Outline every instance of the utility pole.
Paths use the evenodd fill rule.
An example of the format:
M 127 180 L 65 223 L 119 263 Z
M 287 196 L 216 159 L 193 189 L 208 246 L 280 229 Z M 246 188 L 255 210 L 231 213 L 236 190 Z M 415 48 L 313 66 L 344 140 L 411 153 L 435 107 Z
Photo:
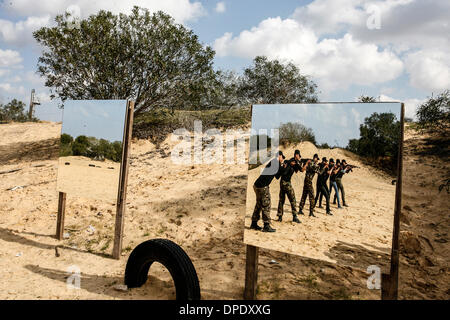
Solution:
M 34 105 L 40 105 L 40 103 L 35 97 L 35 89 L 32 89 L 31 92 L 30 104 L 29 109 L 29 120 L 31 121 L 33 117 L 33 111 Z

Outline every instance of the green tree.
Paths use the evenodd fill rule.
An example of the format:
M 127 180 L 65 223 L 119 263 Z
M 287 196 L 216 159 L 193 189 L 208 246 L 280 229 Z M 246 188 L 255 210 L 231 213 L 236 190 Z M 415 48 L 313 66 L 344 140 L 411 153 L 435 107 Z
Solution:
M 425 129 L 432 129 L 445 130 L 449 127 L 450 123 L 450 91 L 446 90 L 435 98 L 431 97 L 424 103 L 417 108 L 416 115 L 418 120 L 419 126 Z
M 80 28 L 72 28 L 68 23 L 68 14 L 55 17 L 55 26 L 42 28 L 33 33 L 35 39 L 44 49 L 38 63 L 38 71 L 46 80 L 46 86 L 52 88 L 52 97 L 60 97 L 63 101 L 67 99 L 121 99 L 132 98 L 136 101 L 135 110 L 136 115 L 158 106 L 175 107 L 192 107 L 200 103 L 212 81 L 217 77 L 212 67 L 214 52 L 209 46 L 203 46 L 192 31 L 175 22 L 170 16 L 162 12 L 152 14 L 146 9 L 134 7 L 130 15 L 120 14 L 115 16 L 112 12 L 101 11 L 80 22 Z
M 251 67 L 245 69 L 242 79 L 240 89 L 240 96 L 251 104 L 259 103 L 264 104 L 290 103 L 311 102 L 317 102 L 316 89 L 316 84 L 300 73 L 299 68 L 292 63 L 284 64 L 277 60 L 269 60 L 264 56 L 259 56 L 255 58 Z
M 279 132 L 279 140 L 281 145 L 296 144 L 305 141 L 309 141 L 316 145 L 315 136 L 311 128 L 306 128 L 303 124 L 299 123 L 288 122 L 280 125 Z
M 0 121 L 4 121 L 8 122 L 11 121 L 20 122 L 24 122 L 29 120 L 28 115 L 25 110 L 26 105 L 23 102 L 16 99 L 12 99 L 10 102 L 5 105 L 0 105 Z M 31 119 L 34 120 L 38 120 L 35 118 Z

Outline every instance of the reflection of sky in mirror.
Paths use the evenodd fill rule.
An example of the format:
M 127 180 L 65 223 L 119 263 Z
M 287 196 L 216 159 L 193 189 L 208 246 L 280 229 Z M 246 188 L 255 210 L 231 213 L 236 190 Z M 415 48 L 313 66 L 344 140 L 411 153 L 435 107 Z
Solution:
M 111 141 L 122 141 L 124 125 L 126 105 L 126 100 L 69 100 L 64 102 L 62 133 L 70 134 L 74 138 L 80 135 L 91 136 L 100 139 L 105 139 Z
M 298 122 L 312 129 L 318 144 L 327 143 L 331 146 L 336 146 L 343 147 L 347 146 L 349 139 L 359 138 L 359 126 L 363 123 L 365 118 L 376 112 L 378 113 L 393 112 L 400 121 L 400 117 L 401 103 L 352 103 L 336 104 L 330 103 L 328 104 L 292 104 L 254 105 L 252 112 L 252 130 L 266 129 L 268 134 L 271 135 L 271 129 L 279 128 L 281 123 L 294 122 Z

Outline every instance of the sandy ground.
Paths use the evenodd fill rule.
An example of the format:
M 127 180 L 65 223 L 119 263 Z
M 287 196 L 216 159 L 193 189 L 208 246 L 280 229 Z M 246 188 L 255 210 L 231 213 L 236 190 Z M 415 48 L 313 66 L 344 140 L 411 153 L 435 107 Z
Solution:
M 60 157 L 59 161 L 57 179 L 57 191 L 64 192 L 69 196 L 76 196 L 93 199 L 104 200 L 114 204 L 117 198 L 120 172 L 120 163 L 114 162 L 109 160 L 101 161 L 96 161 L 85 157 L 77 156 L 71 156 L 67 157 Z
M 30 138 L 26 145 L 18 141 L 21 146 L 45 145 L 44 141 L 57 141 L 60 130 L 57 124 L 40 124 L 0 125 L 0 147 L 3 157 L 0 163 L 0 279 L 0 299 L 174 299 L 174 289 L 166 270 L 160 266 L 152 266 L 149 280 L 143 287 L 122 292 L 114 290 L 114 286 L 122 282 L 127 256 L 137 244 L 152 238 L 168 238 L 181 245 L 191 258 L 197 270 L 204 299 L 242 299 L 245 273 L 245 248 L 243 234 L 247 179 L 247 165 L 176 165 L 171 162 L 169 153 L 174 143 L 167 140 L 157 149 L 149 141 L 137 140 L 132 143 L 123 252 L 120 261 L 111 259 L 115 207 L 105 202 L 67 196 L 66 239 L 58 241 L 54 238 L 56 223 L 57 201 L 56 183 L 58 159 L 56 154 L 50 157 L 46 149 L 41 149 L 24 157 L 15 147 L 15 139 L 23 135 L 19 131 L 25 132 Z M 401 255 L 400 298 L 449 298 L 448 283 L 448 225 L 448 196 L 428 191 L 437 185 L 427 173 L 437 174 L 432 167 L 427 166 L 407 181 L 410 185 L 414 179 L 414 188 L 404 184 L 405 198 L 403 205 L 410 206 L 408 225 L 402 224 L 412 236 L 403 239 L 418 239 L 421 250 L 412 245 L 413 252 Z M 261 249 L 259 263 L 258 299 L 380 299 L 380 290 L 368 290 L 366 284 L 368 276 L 364 271 L 328 262 Z M 381 254 L 360 245 L 338 248 L 342 255 L 353 255 L 361 265 L 367 265 Z M 81 288 L 77 290 L 67 286 L 68 270 L 77 266 L 81 273 Z M 418 174 L 422 179 L 422 186 L 416 190 Z M 407 159 L 412 164 L 419 157 L 412 155 Z M 402 248 L 410 251 L 410 241 L 406 241 Z M 426 237 L 433 247 L 433 252 L 428 245 L 420 236 Z M 448 164 L 442 162 L 438 165 L 448 168 Z M 1 173 L 14 169 L 21 170 L 9 173 Z M 59 256 L 54 253 L 57 245 Z M 384 253 L 381 261 L 387 261 Z M 321 221 L 325 218 L 319 213 Z
M 301 225 L 293 223 L 290 204 L 287 198 L 284 207 L 284 222 L 276 222 L 280 185 L 279 180 L 274 179 L 270 185 L 272 226 L 276 229 L 276 233 L 265 233 L 249 229 L 255 204 L 255 194 L 253 190 L 253 184 L 260 174 L 263 166 L 249 170 L 248 179 L 244 242 L 256 246 L 274 250 L 296 254 L 306 257 L 358 267 L 364 270 L 370 265 L 383 265 L 388 262 L 380 260 L 391 251 L 395 194 L 395 185 L 392 185 L 392 178 L 369 166 L 364 166 L 359 160 L 357 156 L 341 149 L 317 149 L 312 143 L 305 142 L 286 150 L 281 148 L 287 158 L 292 157 L 295 149 L 299 149 L 303 157 L 311 159 L 316 152 L 321 157 L 344 159 L 349 163 L 361 167 L 354 169 L 351 173 L 344 175 L 343 180 L 348 207 L 337 209 L 337 205 L 330 204 L 333 216 L 325 216 L 325 198 L 322 203 L 323 208 L 315 208 L 316 219 L 308 217 L 309 211 L 309 199 L 307 199 L 304 209 L 305 216 L 299 216 Z M 358 257 L 350 254 L 343 254 L 341 249 L 346 247 L 350 248 L 359 246 L 363 249 L 372 252 L 373 261 L 365 261 L 368 265 L 361 265 Z M 296 207 L 298 210 L 304 183 L 304 173 L 293 174 L 292 183 L 296 198 Z M 316 192 L 317 174 L 312 182 Z M 262 220 L 258 223 L 262 226 Z

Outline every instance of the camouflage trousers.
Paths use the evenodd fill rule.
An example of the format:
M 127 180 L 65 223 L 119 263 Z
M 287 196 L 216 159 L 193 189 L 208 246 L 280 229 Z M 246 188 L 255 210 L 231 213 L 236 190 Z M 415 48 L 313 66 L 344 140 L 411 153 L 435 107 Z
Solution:
M 314 193 L 313 184 L 311 180 L 307 179 L 305 179 L 302 196 L 300 203 L 300 210 L 303 210 L 304 204 L 305 206 L 306 199 L 309 195 L 310 207 L 310 213 L 312 213 L 314 211 L 315 203 Z
M 271 203 L 269 187 L 259 188 L 253 186 L 255 194 L 256 194 L 256 203 L 252 217 L 252 221 L 259 221 L 262 211 L 262 218 L 264 222 L 270 222 L 270 215 Z
M 291 205 L 291 207 L 292 213 L 294 217 L 297 215 L 296 206 L 296 201 L 295 194 L 294 190 L 290 181 L 285 181 L 281 180 L 280 183 L 280 188 L 279 199 L 277 216 L 283 216 L 284 207 L 286 196 L 287 196 Z

